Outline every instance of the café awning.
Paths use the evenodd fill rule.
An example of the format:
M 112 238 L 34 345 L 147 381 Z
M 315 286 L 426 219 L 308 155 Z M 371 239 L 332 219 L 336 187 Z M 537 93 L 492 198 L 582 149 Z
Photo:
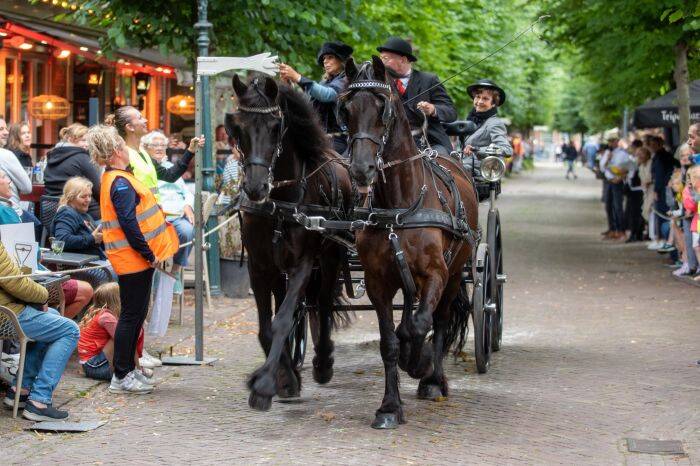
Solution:
M 637 108 L 634 113 L 634 126 L 637 128 L 646 128 L 677 127 L 679 123 L 679 118 L 677 100 L 677 91 L 674 90 L 666 94 L 650 101 Z M 700 80 L 695 80 L 690 83 L 690 100 L 691 122 L 700 120 Z
M 155 50 L 146 50 L 124 49 L 119 50 L 111 60 L 101 55 L 98 38 L 94 30 L 74 25 L 60 23 L 33 18 L 28 18 L 5 11 L 0 8 L 0 33 L 22 36 L 29 41 L 62 49 L 100 63 L 120 69 L 130 69 L 136 72 L 141 72 L 175 79 L 175 68 L 187 68 L 187 63 L 182 57 L 172 56 L 165 57 Z

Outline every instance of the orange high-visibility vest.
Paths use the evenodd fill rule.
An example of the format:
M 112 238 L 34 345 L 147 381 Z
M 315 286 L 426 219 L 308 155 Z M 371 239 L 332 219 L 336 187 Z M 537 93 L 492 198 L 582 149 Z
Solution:
M 130 173 L 126 171 L 113 169 L 104 172 L 101 180 L 100 203 L 103 239 L 106 254 L 116 273 L 121 275 L 139 272 L 149 269 L 150 265 L 144 257 L 130 246 L 122 229 L 119 224 L 114 206 L 111 200 L 111 187 L 117 177 L 122 177 L 129 181 L 136 192 L 140 200 L 136 207 L 136 217 L 141 231 L 150 248 L 158 261 L 166 260 L 174 255 L 179 247 L 179 241 L 174 227 L 166 221 L 165 216 L 157 202 L 153 193 Z

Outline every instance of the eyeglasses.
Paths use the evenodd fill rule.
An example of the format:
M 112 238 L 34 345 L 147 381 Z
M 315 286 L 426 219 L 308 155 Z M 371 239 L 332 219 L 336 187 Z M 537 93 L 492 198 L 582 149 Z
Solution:
M 167 144 L 163 143 L 164 144 L 150 144 L 149 147 L 152 148 L 167 148 Z

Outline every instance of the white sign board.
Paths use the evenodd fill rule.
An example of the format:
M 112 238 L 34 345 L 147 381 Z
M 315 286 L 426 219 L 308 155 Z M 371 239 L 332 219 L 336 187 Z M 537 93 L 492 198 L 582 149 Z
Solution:
M 31 268 L 32 272 L 36 272 L 38 267 L 38 257 L 39 245 L 35 240 L 34 225 L 31 223 L 21 223 L 19 224 L 10 224 L 0 225 L 0 240 L 8 253 L 16 262 L 19 267 L 27 267 Z

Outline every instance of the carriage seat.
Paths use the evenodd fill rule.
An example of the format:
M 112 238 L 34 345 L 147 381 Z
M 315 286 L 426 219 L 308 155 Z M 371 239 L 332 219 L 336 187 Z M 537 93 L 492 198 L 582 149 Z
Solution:
M 470 135 L 475 132 L 477 128 L 475 123 L 471 121 L 462 121 L 458 120 L 450 123 L 441 123 L 445 129 L 448 136 L 452 136 L 463 137 Z

